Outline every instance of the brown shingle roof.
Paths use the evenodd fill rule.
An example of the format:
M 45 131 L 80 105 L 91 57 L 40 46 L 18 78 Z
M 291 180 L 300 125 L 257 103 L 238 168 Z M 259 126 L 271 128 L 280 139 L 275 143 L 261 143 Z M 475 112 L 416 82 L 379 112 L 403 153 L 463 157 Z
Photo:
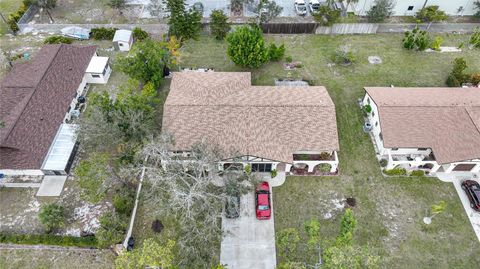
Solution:
M 406 147 L 411 148 L 431 148 L 435 155 L 437 162 L 441 164 L 480 158 L 480 89 L 467 88 L 394 88 L 367 87 L 365 89 L 377 106 L 379 111 L 379 118 L 385 147 L 390 148 Z
M 0 169 L 39 169 L 54 137 L 81 82 L 87 66 L 96 49 L 96 46 L 48 45 L 43 47 L 33 61 L 17 65 L 9 73 L 2 82 L 0 92 L 0 120 L 4 123 L 4 127 L 0 129 Z
M 330 151 L 339 149 L 334 105 L 324 87 L 285 87 L 251 86 L 250 79 L 250 73 L 202 72 L 180 72 L 173 75 L 169 95 L 164 106 L 163 128 L 174 136 L 175 144 L 172 150 L 189 150 L 192 145 L 201 141 L 206 141 L 218 145 L 228 153 L 238 153 L 242 155 L 251 155 L 284 162 L 292 162 L 294 152 L 303 150 L 318 151 Z

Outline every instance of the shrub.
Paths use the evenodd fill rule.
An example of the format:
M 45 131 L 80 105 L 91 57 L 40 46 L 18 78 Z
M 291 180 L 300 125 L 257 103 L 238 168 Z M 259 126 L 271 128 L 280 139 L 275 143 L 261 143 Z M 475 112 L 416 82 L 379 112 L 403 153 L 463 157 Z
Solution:
M 169 34 L 177 37 L 182 40 L 195 39 L 197 38 L 201 29 L 202 23 L 201 25 L 202 14 L 193 9 L 186 10 L 185 0 L 167 0 L 167 7 L 170 12 L 168 23 L 169 27 Z
M 17 11 L 12 13 L 8 15 L 7 19 L 7 23 L 10 29 L 15 33 L 19 31 L 19 29 L 17 23 L 27 10 L 28 8 L 28 6 L 23 3 L 22 4 Z
M 407 174 L 406 169 L 398 167 L 389 170 L 385 169 L 383 170 L 384 174 L 385 174 L 389 176 L 398 176 L 405 175 Z
M 477 26 L 472 34 L 469 40 L 469 43 L 475 48 L 480 48 L 480 30 Z
M 227 54 L 232 61 L 236 64 L 244 67 L 257 68 L 269 60 L 268 50 L 266 49 L 263 34 L 258 26 L 243 26 L 236 29 L 235 31 L 228 34 L 226 39 L 228 44 Z
M 379 162 L 381 167 L 386 167 L 388 163 L 389 162 L 385 159 L 381 159 Z
M 316 219 L 311 219 L 309 220 L 304 222 L 304 230 L 308 237 L 307 245 L 311 248 L 315 248 L 318 244 L 320 239 L 320 224 L 318 220 Z
M 213 10 L 210 16 L 210 27 L 212 35 L 218 40 L 222 40 L 224 39 L 231 28 L 230 24 L 228 22 L 228 18 L 222 10 Z
M 163 230 L 164 226 L 162 222 L 159 220 L 157 219 L 153 221 L 151 227 L 152 231 L 156 232 L 154 233 L 159 233 Z
M 86 200 L 92 203 L 97 203 L 103 199 L 105 195 L 106 190 L 103 186 L 103 182 L 110 176 L 109 172 L 107 168 L 108 164 L 108 157 L 106 154 L 94 153 L 87 159 L 80 161 L 79 165 L 75 169 L 74 173 L 78 180 L 78 183 L 81 189 L 81 197 Z
M 447 19 L 448 17 L 445 12 L 439 9 L 439 6 L 427 6 L 419 10 L 416 14 L 416 18 L 424 22 L 434 22 L 443 21 Z
M 363 106 L 363 110 L 367 113 L 371 113 L 372 112 L 372 108 L 370 104 L 366 104 L 368 105 Z
M 337 243 L 340 244 L 349 245 L 352 243 L 353 237 L 354 232 L 356 228 L 357 221 L 353 213 L 352 209 L 348 208 L 347 207 L 341 221 L 340 233 L 337 238 Z
M 422 170 L 415 170 L 411 172 L 410 175 L 410 176 L 421 177 L 425 175 L 425 172 Z
M 322 160 L 330 160 L 331 158 L 331 154 L 327 152 L 321 152 L 319 156 L 319 159 Z
M 145 31 L 138 27 L 135 27 L 132 32 L 132 33 L 134 40 L 136 40 L 141 41 L 147 38 L 149 38 L 149 36 L 148 32 Z
M 314 18 L 320 25 L 325 26 L 330 26 L 334 24 L 334 23 L 338 21 L 341 15 L 341 11 L 336 9 L 331 8 L 329 5 L 322 5 L 317 12 L 313 13 Z
M 79 237 L 68 236 L 64 236 L 49 234 L 10 234 L 0 233 L 0 243 L 7 243 L 29 245 L 51 245 L 66 246 L 89 247 L 97 247 L 97 240 L 95 236 Z
M 44 206 L 43 205 L 40 211 L 39 216 L 40 221 L 47 231 L 49 233 L 56 229 L 64 226 L 65 222 L 65 218 L 64 209 L 62 206 L 54 204 L 48 204 Z
M 291 63 L 293 61 L 292 56 L 287 56 L 285 59 L 287 63 Z
M 55 35 L 53 36 L 48 37 L 44 40 L 44 44 L 71 44 L 73 41 L 73 39 L 66 37 L 58 35 Z
M 135 196 L 135 192 L 129 189 L 125 188 L 121 191 L 120 191 L 114 195 L 113 200 L 113 205 L 117 213 L 127 216 L 130 216 L 134 206 Z
M 453 63 L 455 63 L 454 64 L 453 68 L 448 77 L 446 83 L 449 87 L 460 87 L 467 79 L 467 75 L 463 73 L 467 67 L 467 66 L 466 62 L 464 58 L 456 58 Z
M 323 173 L 329 173 L 331 169 L 331 165 L 327 163 L 322 163 L 315 166 L 315 168 L 316 170 Z
M 101 217 L 99 221 L 100 223 L 100 227 L 96 234 L 97 239 L 99 247 L 104 248 L 108 247 L 114 244 L 120 243 L 123 239 L 124 234 L 127 228 L 128 219 L 124 217 L 123 218 L 118 214 L 107 212 Z
M 300 236 L 298 232 L 295 228 L 288 228 L 278 232 L 276 235 L 276 242 L 278 254 L 281 257 L 286 260 L 290 260 L 292 258 L 290 257 L 295 257 L 295 253 L 299 242 L 300 242 Z
M 277 176 L 277 170 L 273 169 L 274 170 L 271 170 L 270 174 L 271 172 L 271 178 L 273 178 Z
M 252 165 L 248 164 L 246 166 L 245 164 L 244 170 L 246 174 L 251 174 L 251 166 Z
M 278 47 L 273 43 L 269 46 L 268 50 L 269 58 L 271 61 L 278 61 L 283 57 L 285 52 L 285 48 L 284 44 Z
M 427 31 L 420 31 L 417 25 L 412 31 L 409 31 L 405 32 L 405 36 L 402 41 L 403 41 L 403 44 L 404 48 L 409 49 L 415 49 L 420 51 L 424 51 L 425 50 L 429 47 L 431 43 L 431 39 Z
M 97 40 L 112 40 L 115 34 L 116 30 L 119 30 L 116 28 L 106 28 L 103 27 L 99 28 L 92 28 L 91 31 L 91 37 Z
M 354 52 L 347 46 L 343 46 L 338 49 L 334 53 L 331 58 L 334 63 L 344 65 L 348 65 L 356 62 L 356 57 Z
M 471 74 L 470 77 L 470 82 L 476 85 L 479 85 L 480 83 L 480 73 L 473 73 L 475 74 Z
M 393 8 L 394 8 L 395 4 L 393 0 L 375 0 L 375 1 L 370 10 L 367 11 L 367 15 L 369 23 L 370 22 L 382 22 L 387 18 L 391 16 Z
M 432 49 L 436 51 L 440 51 L 440 47 L 443 41 L 443 38 L 439 36 L 437 37 L 436 37 L 432 43 L 431 48 Z

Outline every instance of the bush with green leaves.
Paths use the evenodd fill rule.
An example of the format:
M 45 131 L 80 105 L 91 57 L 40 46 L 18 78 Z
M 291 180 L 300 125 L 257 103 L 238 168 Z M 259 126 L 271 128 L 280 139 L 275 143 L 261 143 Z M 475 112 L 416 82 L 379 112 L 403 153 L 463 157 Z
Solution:
M 285 48 L 284 44 L 281 45 L 277 47 L 274 43 L 271 43 L 268 49 L 268 53 L 269 55 L 270 61 L 279 61 L 284 56 L 285 52 Z
M 18 27 L 17 23 L 27 10 L 28 8 L 28 6 L 23 3 L 22 4 L 15 12 L 9 14 L 7 18 L 7 23 L 10 29 L 15 33 L 19 31 L 20 30 Z
M 393 9 L 395 6 L 395 2 L 392 0 L 375 0 L 375 1 L 370 10 L 367 11 L 368 22 L 372 22 L 377 23 L 385 21 L 385 19 L 391 16 L 392 14 Z
M 134 40 L 141 41 L 145 39 L 149 38 L 149 33 L 143 30 L 139 27 L 135 27 L 132 31 L 132 33 Z
M 433 6 L 427 6 L 419 10 L 416 14 L 416 18 L 424 22 L 429 22 L 429 23 L 433 22 L 437 22 L 446 20 L 448 17 L 445 12 L 439 9 L 439 6 L 431 5 Z
M 355 231 L 357 223 L 357 221 L 353 213 L 353 210 L 349 208 L 348 207 L 345 211 L 341 221 L 340 232 L 337 238 L 337 244 L 349 245 L 352 243 L 354 231 Z
M 443 38 L 441 36 L 437 36 L 433 41 L 431 45 L 431 49 L 436 51 L 440 51 L 440 47 L 443 42 Z
M 99 28 L 92 28 L 91 31 L 91 37 L 96 40 L 112 40 L 115 34 L 116 30 L 119 30 L 116 28 L 109 28 L 101 27 Z
M 324 174 L 326 174 L 330 173 L 331 167 L 331 165 L 327 163 L 322 163 L 317 165 L 316 164 L 315 169 L 318 171 Z
M 120 215 L 116 213 L 107 212 L 99 220 L 100 224 L 100 228 L 98 230 L 95 235 L 97 239 L 99 247 L 104 248 L 108 247 L 114 244 L 121 243 L 124 238 L 125 233 L 128 225 L 128 218 Z
M 474 29 L 474 31 L 471 36 L 469 40 L 469 44 L 473 47 L 476 48 L 480 48 L 480 27 L 479 29 L 478 27 Z
M 150 39 L 146 39 L 140 42 L 136 42 L 127 56 L 119 56 L 117 60 L 117 67 L 132 78 L 136 79 L 143 83 L 147 84 L 149 82 L 153 83 L 154 88 L 158 88 L 160 86 L 164 76 L 164 67 L 170 64 L 170 62 L 166 48 L 163 43 Z
M 247 175 L 251 174 L 252 169 L 251 171 L 251 165 L 250 164 L 246 164 L 244 168 L 244 170 Z
M 243 26 L 239 27 L 234 31 L 228 34 L 226 38 L 228 45 L 227 50 L 227 54 L 234 63 L 241 66 L 251 68 L 257 68 L 269 61 L 269 54 L 267 50 L 262 32 L 258 26 L 252 25 L 254 26 Z
M 226 36 L 230 30 L 231 28 L 230 24 L 228 22 L 228 16 L 221 10 L 213 10 L 210 16 L 210 29 L 213 36 L 218 40 L 223 40 Z
M 63 227 L 65 224 L 65 215 L 63 206 L 55 204 L 51 203 L 53 204 L 47 204 L 41 207 L 41 209 L 39 215 L 39 219 L 42 224 L 46 229 L 48 233 L 49 233 L 55 230 L 55 229 Z
M 308 237 L 307 246 L 312 249 L 318 248 L 317 247 L 320 241 L 320 224 L 318 220 L 316 219 L 311 219 L 309 220 L 304 222 L 303 226 L 306 234 Z
M 388 163 L 388 160 L 386 159 L 381 159 L 379 162 L 381 167 L 386 167 Z
M 73 41 L 73 39 L 63 36 L 57 35 L 53 35 L 55 36 L 51 36 L 47 37 L 44 41 L 44 44 L 71 44 Z
M 332 61 L 337 64 L 344 65 L 350 65 L 356 62 L 356 57 L 355 53 L 350 47 L 346 46 L 341 46 L 340 48 L 335 51 L 331 58 Z
M 134 206 L 135 196 L 135 194 L 134 189 L 130 189 L 129 187 L 125 186 L 120 190 L 113 196 L 113 205 L 117 213 L 128 217 L 130 216 Z
M 327 5 L 322 5 L 318 10 L 318 11 L 313 13 L 313 16 L 316 22 L 323 26 L 330 26 L 337 22 L 340 18 L 341 14 L 341 11 L 337 9 L 333 9 L 331 6 Z
M 423 51 L 430 47 L 430 45 L 432 42 L 430 37 L 427 31 L 423 31 L 418 28 L 418 26 L 417 26 L 411 31 L 409 31 L 405 32 L 405 35 L 403 39 L 403 44 L 404 48 L 411 50 L 414 49 L 419 51 Z
M 75 169 L 74 173 L 81 190 L 80 196 L 81 194 L 82 199 L 86 200 L 92 203 L 97 203 L 101 201 L 105 196 L 106 189 L 103 185 L 106 179 L 111 176 L 108 167 L 108 162 L 109 158 L 107 154 L 97 153 L 92 153 L 87 159 L 81 160 L 77 167 Z
M 201 28 L 201 21 L 202 15 L 194 9 L 187 10 L 186 7 L 185 0 L 167 0 L 167 7 L 170 12 L 170 15 L 168 23 L 169 27 L 169 35 L 174 36 L 182 40 L 195 39 L 197 38 L 200 32 Z
M 446 82 L 446 84 L 450 87 L 461 87 L 463 83 L 467 81 L 468 79 L 468 75 L 467 75 L 463 72 L 467 69 L 467 65 L 466 62 L 464 58 L 456 58 L 453 63 L 454 65 L 452 70 L 448 76 Z
M 425 172 L 422 170 L 415 170 L 411 172 L 410 175 L 411 176 L 417 177 L 421 177 L 425 175 Z
M 398 167 L 391 169 L 384 169 L 383 172 L 385 175 L 392 176 L 399 176 L 406 175 L 407 173 L 406 169 Z
M 293 61 L 292 56 L 287 56 L 286 55 L 285 60 L 287 63 L 291 63 Z
M 271 169 L 270 175 L 271 173 L 271 178 L 275 178 L 277 175 L 277 171 L 278 170 L 274 169 L 272 171 Z
M 7 243 L 27 245 L 48 245 L 65 246 L 88 247 L 97 247 L 97 241 L 95 236 L 78 237 L 70 236 L 65 236 L 50 234 L 12 234 L 0 233 L 0 243 Z
M 372 112 L 372 108 L 370 104 L 365 105 L 363 106 L 363 110 L 367 113 L 371 113 Z
M 278 254 L 281 257 L 285 260 L 290 261 L 292 257 L 294 257 L 296 253 L 297 248 L 301 238 L 298 232 L 295 228 L 288 228 L 278 232 L 276 236 L 276 242 Z

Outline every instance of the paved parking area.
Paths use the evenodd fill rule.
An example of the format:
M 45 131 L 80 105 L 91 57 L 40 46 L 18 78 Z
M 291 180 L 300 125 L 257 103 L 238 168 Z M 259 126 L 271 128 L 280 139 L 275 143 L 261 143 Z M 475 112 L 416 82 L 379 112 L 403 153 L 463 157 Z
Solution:
M 480 213 L 473 210 L 470 206 L 470 202 L 465 192 L 461 187 L 461 183 L 464 179 L 457 178 L 453 180 L 453 183 L 457 192 L 462 203 L 466 213 L 470 221 L 474 231 L 479 241 L 480 241 Z M 478 182 L 480 182 L 480 180 L 478 179 L 474 179 Z M 469 178 L 467 179 L 471 179 L 473 178 Z
M 274 269 L 276 265 L 275 238 L 273 213 L 271 220 L 257 220 L 255 216 L 254 192 L 241 196 L 240 217 L 235 219 L 228 219 L 223 216 L 222 223 L 222 227 L 226 234 L 223 239 L 221 245 L 221 253 L 220 258 L 221 264 L 226 264 L 228 269 Z

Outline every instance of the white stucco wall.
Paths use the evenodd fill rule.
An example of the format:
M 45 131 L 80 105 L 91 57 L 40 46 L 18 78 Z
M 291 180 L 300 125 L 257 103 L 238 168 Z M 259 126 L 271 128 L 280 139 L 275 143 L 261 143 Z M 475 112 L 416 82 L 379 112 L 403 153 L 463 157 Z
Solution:
M 0 173 L 10 176 L 37 176 L 44 175 L 44 173 L 39 169 L 28 169 L 24 170 L 6 169 L 2 169 L 4 170 L 0 170 Z
M 104 76 L 102 73 L 85 73 L 85 77 L 88 83 L 95 84 L 105 84 L 107 83 L 109 78 L 112 71 L 110 66 L 108 66 Z M 101 76 L 97 78 L 95 77 L 93 77 L 93 75 L 97 75 Z
M 440 7 L 440 9 L 444 11 L 449 15 L 472 15 L 476 12 L 474 9 L 474 0 L 428 0 L 426 6 L 436 5 Z M 414 14 L 424 6 L 425 0 L 396 0 L 395 6 L 393 10 L 394 16 L 407 16 L 416 15 Z M 374 4 L 376 0 L 361 0 L 356 4 L 352 6 L 348 9 L 358 15 L 366 15 L 366 13 Z M 463 7 L 463 12 L 458 12 L 459 7 Z M 409 11 L 408 8 L 409 6 L 413 6 L 413 10 Z

